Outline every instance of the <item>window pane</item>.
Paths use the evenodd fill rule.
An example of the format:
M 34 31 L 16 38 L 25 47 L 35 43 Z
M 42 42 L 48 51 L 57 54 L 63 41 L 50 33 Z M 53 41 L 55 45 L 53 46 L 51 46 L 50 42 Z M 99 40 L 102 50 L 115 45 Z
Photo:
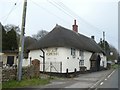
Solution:
M 84 60 L 80 60 L 80 65 L 84 65 Z

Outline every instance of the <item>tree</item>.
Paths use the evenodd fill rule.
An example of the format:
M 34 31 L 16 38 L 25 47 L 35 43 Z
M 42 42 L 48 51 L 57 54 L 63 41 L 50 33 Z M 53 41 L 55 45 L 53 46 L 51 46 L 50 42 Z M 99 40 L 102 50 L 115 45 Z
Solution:
M 11 30 L 7 32 L 7 49 L 10 50 L 14 50 L 18 49 L 18 46 L 16 33 L 14 29 L 11 29 Z
M 8 24 L 4 26 L 4 28 L 6 32 L 11 31 L 13 28 L 17 34 L 20 34 L 20 30 L 19 26 L 17 26 L 12 24 Z
M 105 51 L 106 57 L 107 55 L 107 60 L 117 60 L 118 56 L 118 53 L 116 48 L 108 43 L 109 42 L 105 41 L 105 49 L 104 46 L 104 40 L 100 39 L 100 42 L 97 44 Z M 109 54 L 112 53 L 114 55 Z
M 38 32 L 38 33 L 31 36 L 37 40 L 39 40 L 47 34 L 48 34 L 48 31 L 43 30 L 39 31 Z
M 104 45 L 104 40 L 100 39 L 100 42 L 98 44 L 104 51 L 106 54 L 107 55 L 108 55 L 110 51 L 110 47 L 108 42 L 106 40 L 105 43 L 105 48 Z
M 7 39 L 7 34 L 3 26 L 2 27 L 2 51 L 6 50 L 7 48 L 7 41 L 6 43 Z
M 17 42 L 19 45 L 20 35 L 20 30 L 19 26 L 17 26 L 12 24 L 8 24 L 4 26 L 5 31 L 8 32 L 12 30 L 13 29 L 16 33 L 17 38 Z
M 114 46 L 110 45 L 110 53 L 113 53 L 111 54 L 110 54 L 108 58 L 111 60 L 117 60 L 118 58 L 118 52 L 116 48 Z
M 3 26 L 2 29 L 2 48 L 3 52 L 5 50 L 14 50 L 18 49 L 18 36 L 17 38 L 18 34 L 19 33 L 17 33 L 19 28 L 20 27 L 18 27 L 14 25 L 13 26 L 11 25 L 5 25 L 7 26 Z

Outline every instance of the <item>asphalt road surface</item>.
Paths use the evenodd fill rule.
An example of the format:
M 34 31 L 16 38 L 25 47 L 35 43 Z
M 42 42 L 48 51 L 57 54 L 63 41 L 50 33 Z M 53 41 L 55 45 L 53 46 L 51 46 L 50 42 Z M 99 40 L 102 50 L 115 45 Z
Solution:
M 91 87 L 95 85 L 94 84 L 103 78 L 107 77 L 113 70 L 106 70 L 104 71 L 94 72 L 85 74 L 81 74 L 77 77 L 68 79 L 54 80 L 49 84 L 41 87 L 42 86 L 36 86 L 32 87 L 31 86 L 32 90 L 87 90 Z
M 101 82 L 100 83 L 95 90 L 103 89 L 101 90 L 105 89 L 105 90 L 107 89 L 110 90 L 108 89 L 113 90 L 120 90 L 120 88 L 118 87 L 120 87 L 119 83 L 120 79 L 119 77 L 120 73 L 119 74 L 120 71 L 117 69 L 115 70 L 109 75 Z
M 92 88 L 92 90 L 97 89 L 93 87 L 95 86 L 95 85 L 99 87 L 97 88 L 111 88 L 109 87 L 113 88 L 118 88 L 118 71 L 114 70 L 116 71 L 110 70 L 104 70 L 106 71 L 92 72 L 93 73 L 80 74 L 79 76 L 72 78 L 66 78 L 50 81 L 52 82 L 44 86 L 31 86 L 24 88 L 20 88 L 20 89 L 21 90 L 89 90 L 89 88 Z M 99 83 L 97 85 L 95 84 L 99 81 L 100 81 L 100 85 L 98 85 Z M 108 79 L 107 80 L 103 80 L 106 78 L 108 77 Z M 19 90 L 19 89 L 15 89 L 15 90 Z M 112 89 L 114 90 L 116 89 Z

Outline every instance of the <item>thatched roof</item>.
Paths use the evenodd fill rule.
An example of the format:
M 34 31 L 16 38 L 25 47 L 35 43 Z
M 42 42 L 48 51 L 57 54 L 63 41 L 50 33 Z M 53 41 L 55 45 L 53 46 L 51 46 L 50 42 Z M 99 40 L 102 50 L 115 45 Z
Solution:
M 90 60 L 97 60 L 98 55 L 96 54 L 98 53 L 93 53 L 91 57 L 90 56 Z
M 13 53 L 18 54 L 18 50 L 6 50 L 2 51 L 2 53 Z
M 76 48 L 82 50 L 84 50 L 92 52 L 102 52 L 102 50 L 93 39 L 87 37 L 81 34 L 75 32 L 71 30 L 70 30 L 58 25 L 56 25 L 56 27 L 50 32 L 45 36 L 42 38 L 40 40 L 37 45 L 37 46 L 29 48 L 30 50 L 35 49 L 45 48 L 52 47 L 71 47 Z

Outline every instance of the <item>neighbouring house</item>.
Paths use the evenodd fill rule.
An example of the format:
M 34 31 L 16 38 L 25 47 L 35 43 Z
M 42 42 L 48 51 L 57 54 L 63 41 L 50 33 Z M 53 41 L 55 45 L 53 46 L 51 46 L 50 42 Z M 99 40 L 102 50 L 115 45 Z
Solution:
M 65 72 L 71 73 L 75 71 L 76 70 L 77 72 L 82 70 L 81 68 L 85 67 L 87 71 L 88 70 L 97 71 L 102 67 L 106 68 L 107 64 L 106 59 L 106 57 L 103 51 L 97 43 L 95 42 L 94 37 L 93 35 L 92 38 L 87 37 L 79 33 L 78 32 L 78 25 L 76 25 L 76 20 L 74 21 L 73 30 L 70 30 L 58 25 L 56 25 L 54 29 L 45 36 L 39 40 L 38 44 L 34 43 L 35 44 L 30 47 L 29 46 L 30 53 L 29 51 L 29 56 L 30 62 L 33 60 L 38 59 L 40 62 L 40 71 L 50 72 L 63 73 L 67 73 Z M 32 47 L 34 46 L 36 47 Z
M 18 65 L 18 50 L 2 50 L 2 36 L 3 35 L 0 35 L 1 38 L 0 39 L 0 67 L 4 66 L 3 67 L 9 66 L 7 67 L 11 67 L 15 65 Z M 28 66 L 29 62 L 28 58 L 27 60 L 28 56 L 28 52 L 26 51 L 25 50 L 23 62 L 22 66 Z M 3 28 L 4 29 L 3 25 L 0 23 L 0 31 L 1 33 L 0 34 L 3 34 L 2 33 L 3 30 L 4 32 Z M 6 40 L 6 42 L 7 42 L 7 41 Z
M 18 50 L 5 50 L 7 51 L 2 51 L 4 52 L 0 53 L 0 58 L 2 62 L 3 66 L 4 67 L 8 66 L 11 67 L 16 65 L 17 67 L 18 65 Z M 22 65 L 23 67 L 28 66 L 29 66 L 30 60 L 28 58 L 28 52 L 25 52 L 24 55 L 23 62 L 22 60 Z
M 17 60 L 18 52 L 17 51 L 7 50 L 8 51 L 3 51 L 1 55 L 2 59 L 3 66 L 7 66 L 5 65 L 12 67 L 10 66 L 17 65 Z

